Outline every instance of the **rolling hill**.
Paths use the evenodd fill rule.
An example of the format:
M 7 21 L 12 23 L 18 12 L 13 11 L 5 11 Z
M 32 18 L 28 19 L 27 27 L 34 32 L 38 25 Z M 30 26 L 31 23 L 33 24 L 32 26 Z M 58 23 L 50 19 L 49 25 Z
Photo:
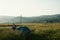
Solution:
M 23 22 L 23 23 L 47 23 L 47 22 L 60 22 L 60 14 L 56 14 L 56 15 L 43 15 L 43 16 L 36 16 L 36 17 L 22 17 L 22 19 L 21 18 L 20 16 L 14 17 L 13 16 L 0 16 L 0 23 L 9 23 L 10 24 L 10 23 L 20 23 Z M 22 20 L 22 21 L 21 21 Z

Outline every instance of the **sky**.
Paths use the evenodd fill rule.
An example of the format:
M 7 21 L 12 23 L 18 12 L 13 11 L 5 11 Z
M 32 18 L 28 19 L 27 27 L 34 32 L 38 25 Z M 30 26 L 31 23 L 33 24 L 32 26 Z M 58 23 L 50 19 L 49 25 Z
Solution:
M 21 15 L 25 17 L 35 16 L 46 15 L 60 14 L 60 0 L 0 0 L 0 16 L 21 16 Z

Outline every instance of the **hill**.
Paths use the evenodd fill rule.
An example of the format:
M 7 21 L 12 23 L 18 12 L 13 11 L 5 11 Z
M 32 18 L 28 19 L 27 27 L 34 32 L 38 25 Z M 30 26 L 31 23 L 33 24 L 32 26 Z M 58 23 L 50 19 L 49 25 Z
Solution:
M 33 17 L 22 17 L 22 18 L 19 16 L 15 17 L 11 16 L 1 16 L 0 19 L 0 23 L 10 23 L 8 24 L 13 23 L 22 23 L 20 22 L 27 23 L 42 23 L 55 22 L 60 22 L 60 14 L 55 14 L 57 15 L 46 15 Z M 21 22 L 21 20 L 22 20 L 22 21 Z

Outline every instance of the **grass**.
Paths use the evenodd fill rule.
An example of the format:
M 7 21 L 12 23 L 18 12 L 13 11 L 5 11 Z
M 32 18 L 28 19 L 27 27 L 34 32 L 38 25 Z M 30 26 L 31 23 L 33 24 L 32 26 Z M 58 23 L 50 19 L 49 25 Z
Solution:
M 60 40 L 60 23 L 48 23 L 40 24 L 42 23 L 38 24 L 40 23 L 35 24 L 37 23 L 33 24 L 27 25 L 26 24 L 24 25 L 29 26 L 27 27 L 31 30 L 30 34 L 27 35 L 21 34 L 21 32 L 17 30 L 14 31 L 10 28 L 0 28 L 0 40 Z

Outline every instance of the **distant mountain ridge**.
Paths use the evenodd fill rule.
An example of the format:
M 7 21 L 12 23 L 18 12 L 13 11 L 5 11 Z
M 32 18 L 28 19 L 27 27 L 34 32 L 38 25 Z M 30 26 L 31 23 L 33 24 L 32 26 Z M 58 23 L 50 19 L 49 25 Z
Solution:
M 21 19 L 23 23 L 42 23 L 46 22 L 44 23 L 53 22 L 60 22 L 60 14 L 55 14 L 57 15 L 46 15 L 33 17 L 22 17 L 22 20 L 20 16 L 15 17 L 11 16 L 0 16 L 0 23 L 8 23 L 6 24 L 13 23 L 21 23 Z

